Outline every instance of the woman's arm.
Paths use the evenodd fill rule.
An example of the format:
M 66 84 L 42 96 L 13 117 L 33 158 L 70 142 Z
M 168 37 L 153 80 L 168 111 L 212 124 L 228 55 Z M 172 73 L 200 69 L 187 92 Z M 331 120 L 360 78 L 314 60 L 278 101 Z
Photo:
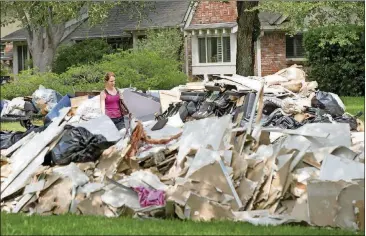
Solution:
M 106 95 L 104 91 L 103 90 L 100 94 L 100 106 L 102 114 L 106 115 L 105 114 L 105 103 Z

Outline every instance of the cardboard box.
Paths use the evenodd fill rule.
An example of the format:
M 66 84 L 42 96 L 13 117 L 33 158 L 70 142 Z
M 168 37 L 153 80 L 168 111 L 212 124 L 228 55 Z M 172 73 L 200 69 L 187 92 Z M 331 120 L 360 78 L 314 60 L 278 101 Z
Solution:
M 79 107 L 84 101 L 88 100 L 88 96 L 86 95 L 84 96 L 83 96 L 71 98 L 71 105 L 72 109 L 74 107 Z

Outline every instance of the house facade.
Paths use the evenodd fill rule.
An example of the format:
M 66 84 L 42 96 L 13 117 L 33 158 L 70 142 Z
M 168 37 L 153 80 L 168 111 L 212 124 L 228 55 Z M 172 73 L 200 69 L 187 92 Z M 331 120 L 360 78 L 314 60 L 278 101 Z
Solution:
M 13 50 L 13 44 L 10 42 L 1 42 L 0 47 L 0 59 L 2 64 L 12 67 L 13 57 L 12 48 Z M 18 25 L 20 25 L 20 22 L 14 22 L 14 23 L 1 27 L 1 35 L 3 36 L 8 35 L 22 28 Z
M 146 30 L 156 28 L 175 28 L 180 29 L 184 35 L 185 65 L 184 72 L 191 77 L 195 77 L 208 79 L 212 75 L 231 75 L 236 73 L 237 25 L 237 14 L 236 1 L 155 1 L 155 10 L 146 12 L 146 18 L 141 22 L 131 18 L 116 7 L 111 10 L 108 17 L 103 23 L 93 26 L 89 25 L 87 13 L 80 20 L 72 20 L 66 23 L 67 29 L 62 39 L 62 43 L 76 43 L 89 38 L 102 38 L 115 48 L 127 49 L 136 47 L 138 40 L 146 35 Z M 302 47 L 302 34 L 293 37 L 287 36 L 280 26 L 288 19 L 279 14 L 262 12 L 258 14 L 261 24 L 261 35 L 255 43 L 255 75 L 262 76 L 272 74 L 293 64 L 301 64 L 304 60 L 304 51 Z M 20 29 L 1 38 L 1 43 L 12 44 L 13 74 L 33 66 L 28 63 L 31 58 L 26 39 L 26 33 L 24 29 Z
M 130 16 L 122 13 L 121 9 L 117 6 L 110 11 L 107 19 L 102 23 L 93 26 L 89 25 L 88 15 L 84 14 L 81 19 L 75 20 L 71 20 L 65 24 L 66 30 L 61 41 L 62 44 L 76 43 L 88 39 L 103 39 L 114 48 L 121 48 L 126 49 L 136 47 L 138 40 L 146 36 L 146 30 L 157 28 L 173 28 L 182 29 L 184 20 L 187 18 L 187 12 L 190 5 L 190 1 L 156 1 L 153 10 L 147 9 L 142 14 L 147 16 L 140 22 L 135 18 L 130 18 Z M 4 44 L 9 43 L 13 44 L 12 54 L 13 58 L 13 73 L 17 74 L 22 70 L 30 68 L 29 62 L 31 57 L 27 43 L 27 35 L 25 29 L 20 29 L 7 35 L 2 35 L 1 42 Z
M 207 79 L 212 75 L 230 75 L 236 73 L 237 19 L 237 14 L 236 1 L 199 1 L 194 4 L 190 10 L 187 22 L 185 22 L 184 29 L 186 53 L 186 70 L 190 76 L 196 76 Z M 302 35 L 297 35 L 293 37 L 287 36 L 281 28 L 281 24 L 286 23 L 286 18 L 279 14 L 262 12 L 258 14 L 261 24 L 261 35 L 255 43 L 255 75 L 262 76 L 272 74 L 293 64 L 301 64 L 304 60 L 304 51 L 302 47 Z

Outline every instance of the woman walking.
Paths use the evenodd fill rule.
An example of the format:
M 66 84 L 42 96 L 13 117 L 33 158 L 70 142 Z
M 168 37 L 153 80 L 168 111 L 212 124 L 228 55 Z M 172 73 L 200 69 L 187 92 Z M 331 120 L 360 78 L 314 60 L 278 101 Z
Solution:
M 104 79 L 105 83 L 105 88 L 100 94 L 100 105 L 102 113 L 110 117 L 113 122 L 116 126 L 118 130 L 120 130 L 125 127 L 124 120 L 124 116 L 131 115 L 127 108 L 122 99 L 119 92 L 115 87 L 115 74 L 112 72 L 107 72 Z

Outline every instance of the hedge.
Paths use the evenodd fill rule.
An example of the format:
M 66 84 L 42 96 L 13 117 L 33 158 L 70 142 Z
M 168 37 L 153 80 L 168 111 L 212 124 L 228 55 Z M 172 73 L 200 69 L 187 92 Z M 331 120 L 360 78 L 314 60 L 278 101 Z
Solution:
M 99 39 L 88 39 L 78 43 L 68 45 L 64 45 L 59 47 L 57 51 L 56 57 L 53 63 L 52 71 L 58 74 L 65 72 L 69 67 L 81 65 L 88 64 L 99 61 L 103 58 L 103 55 L 108 54 L 113 52 L 113 50 L 109 44 L 105 40 Z
M 119 88 L 134 87 L 141 90 L 156 89 L 170 89 L 174 87 L 187 82 L 187 76 L 179 70 L 180 62 L 161 57 L 158 53 L 145 50 L 140 50 L 136 51 L 130 50 L 128 51 L 122 51 L 104 56 L 101 61 L 91 64 L 71 67 L 65 72 L 59 75 L 54 73 L 40 73 L 34 69 L 21 72 L 13 82 L 1 86 L 1 99 L 6 99 L 10 100 L 16 97 L 30 96 L 41 84 L 47 88 L 56 90 L 63 95 L 77 91 L 81 91 L 102 90 L 104 85 L 103 78 L 106 72 L 113 71 L 116 75 L 116 86 Z
M 308 76 L 310 80 L 315 80 L 318 82 L 320 90 L 332 92 L 342 96 L 364 96 L 365 92 L 364 88 L 365 84 L 365 49 L 364 45 L 365 41 L 363 27 L 353 26 L 332 26 L 317 28 L 306 32 L 304 36 L 304 45 L 308 62 L 307 65 L 309 67 Z M 340 34 L 347 39 L 348 43 L 344 44 L 338 43 L 332 43 L 332 40 Z M 358 33 L 358 39 L 351 38 L 344 34 L 345 31 Z

